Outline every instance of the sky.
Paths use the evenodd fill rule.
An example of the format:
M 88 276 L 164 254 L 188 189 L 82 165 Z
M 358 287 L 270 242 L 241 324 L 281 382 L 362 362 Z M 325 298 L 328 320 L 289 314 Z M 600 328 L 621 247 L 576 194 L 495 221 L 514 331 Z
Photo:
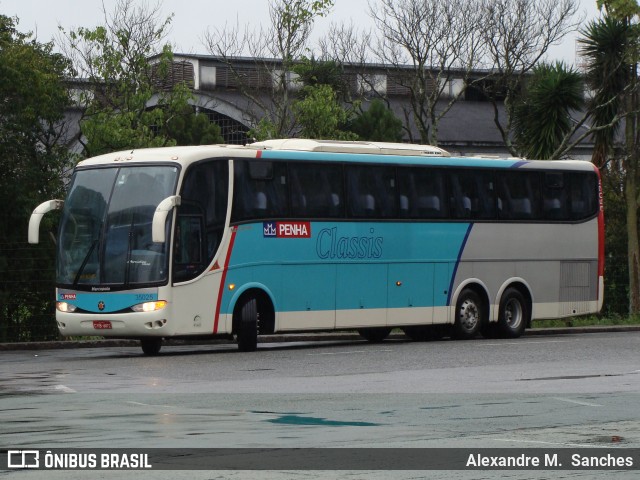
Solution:
M 204 45 L 203 37 L 208 28 L 223 28 L 225 24 L 256 25 L 268 25 L 268 0 L 160 0 L 163 17 L 174 14 L 168 41 L 173 44 L 175 53 L 209 54 Z M 93 27 L 103 22 L 102 0 L 0 0 L 0 14 L 19 17 L 18 30 L 22 32 L 33 31 L 41 42 L 49 41 L 58 33 L 58 25 L 68 30 L 80 27 Z M 335 0 L 335 4 L 330 15 L 315 24 L 312 40 L 328 30 L 331 23 L 353 22 L 357 27 L 368 28 L 372 27 L 372 22 L 368 15 L 368 3 L 376 0 Z M 566 36 L 562 44 L 551 49 L 548 60 L 562 60 L 571 65 L 576 63 L 576 42 L 577 34 Z M 596 0 L 579 0 L 580 10 L 587 20 L 597 18 Z M 108 12 L 116 2 L 115 0 L 104 0 L 105 6 Z M 156 5 L 156 0 L 139 0 L 150 5 Z

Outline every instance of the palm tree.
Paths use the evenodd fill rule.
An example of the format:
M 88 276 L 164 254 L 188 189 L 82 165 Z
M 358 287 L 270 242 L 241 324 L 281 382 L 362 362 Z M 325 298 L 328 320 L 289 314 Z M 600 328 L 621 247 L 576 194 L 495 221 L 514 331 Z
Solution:
M 583 105 L 583 83 L 581 75 L 574 69 L 565 67 L 564 63 L 558 62 L 554 64 L 542 64 L 534 68 L 533 75 L 526 84 L 526 92 L 523 99 L 516 107 L 514 113 L 514 125 L 515 141 L 520 154 L 528 158 L 545 159 L 552 159 L 565 138 L 572 133 L 572 122 L 571 111 L 580 109 Z
M 638 229 L 640 182 L 640 163 L 638 117 L 640 103 L 637 90 L 638 48 L 637 24 L 633 22 L 640 12 L 637 3 L 635 10 L 629 10 L 622 14 L 614 8 L 600 20 L 590 22 L 583 33 L 582 53 L 587 61 L 587 80 L 594 93 L 590 107 L 594 142 L 593 162 L 607 172 L 622 176 L 622 189 L 626 213 L 627 261 L 629 280 L 629 313 L 634 314 L 640 313 L 640 241 Z M 624 124 L 624 135 L 617 134 Z
M 622 108 L 622 96 L 627 86 L 630 82 L 630 66 L 627 60 L 627 50 L 631 35 L 630 26 L 627 21 L 606 16 L 600 20 L 590 22 L 582 33 L 584 38 L 579 41 L 582 45 L 581 53 L 587 62 L 586 81 L 594 92 L 591 102 L 591 106 L 593 126 L 600 129 L 593 133 L 594 143 L 593 163 L 601 167 L 605 164 L 607 158 L 613 151 L 614 139 L 620 125 L 616 120 Z

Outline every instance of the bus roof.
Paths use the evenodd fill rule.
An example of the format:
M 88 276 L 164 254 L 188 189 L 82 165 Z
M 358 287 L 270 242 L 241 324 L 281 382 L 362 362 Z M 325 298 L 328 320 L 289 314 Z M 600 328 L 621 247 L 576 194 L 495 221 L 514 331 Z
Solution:
M 280 139 L 278 140 L 269 140 L 248 145 L 249 148 L 269 150 L 284 150 L 318 152 L 338 153 L 374 154 L 381 155 L 414 156 L 427 156 L 450 157 L 448 152 L 440 148 L 428 145 L 424 145 L 382 142 L 353 141 L 318 140 L 302 139 Z
M 237 145 L 221 145 L 181 146 L 132 150 L 109 153 L 81 161 L 77 167 L 100 166 L 117 163 L 173 162 L 184 166 L 200 160 L 217 157 L 274 160 L 330 161 L 349 163 L 370 163 L 408 165 L 459 166 L 469 167 L 510 168 L 557 170 L 555 169 L 592 171 L 594 167 L 590 162 L 573 160 L 546 161 L 517 158 L 505 158 L 452 156 L 441 148 L 425 145 L 379 142 L 290 139 L 281 139 L 258 142 L 243 146 Z

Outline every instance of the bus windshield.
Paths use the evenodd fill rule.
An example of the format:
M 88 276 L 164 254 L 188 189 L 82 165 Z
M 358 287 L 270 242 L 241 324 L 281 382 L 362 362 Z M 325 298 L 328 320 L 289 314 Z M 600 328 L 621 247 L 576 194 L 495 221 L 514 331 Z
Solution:
M 151 284 L 165 282 L 168 276 L 168 239 L 164 244 L 152 243 L 152 222 L 155 209 L 162 200 L 174 193 L 178 171 L 175 166 L 134 166 L 127 167 L 78 170 L 74 175 L 61 218 L 58 246 L 57 285 L 79 288 L 83 286 L 121 286 Z

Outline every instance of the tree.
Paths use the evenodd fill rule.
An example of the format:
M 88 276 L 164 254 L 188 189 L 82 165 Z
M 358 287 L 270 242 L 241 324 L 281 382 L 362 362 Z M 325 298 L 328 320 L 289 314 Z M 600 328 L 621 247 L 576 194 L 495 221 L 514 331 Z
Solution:
M 64 146 L 65 132 L 63 122 L 64 110 L 70 101 L 64 78 L 71 73 L 70 63 L 60 54 L 54 53 L 52 43 L 38 43 L 30 34 L 20 33 L 17 29 L 17 19 L 0 15 L 0 167 L 2 171 L 0 178 L 0 203 L 4 206 L 0 226 L 0 269 L 3 273 L 0 283 L 0 341 L 20 341 L 55 337 L 57 333 L 52 311 L 53 271 L 40 266 L 53 264 L 53 244 L 31 249 L 25 247 L 28 220 L 33 208 L 46 199 L 59 197 L 63 189 L 63 175 L 71 166 L 72 158 Z M 52 228 L 51 219 L 46 219 L 43 228 Z
M 596 128 L 594 161 L 612 172 L 612 177 L 620 176 L 619 185 L 625 201 L 627 253 L 629 283 L 629 314 L 640 314 L 640 238 L 638 230 L 640 183 L 640 146 L 638 120 L 640 109 L 640 99 L 638 89 L 638 60 L 640 53 L 638 22 L 640 15 L 640 7 L 636 1 L 626 0 L 598 1 L 599 7 L 604 9 L 606 14 L 603 19 L 590 23 L 584 32 L 583 53 L 588 63 L 587 77 L 595 93 L 592 119 Z M 620 138 L 615 137 L 622 124 L 624 118 L 624 131 Z
M 246 28 L 241 33 L 239 25 L 210 30 L 205 33 L 205 43 L 210 53 L 216 56 L 225 64 L 240 86 L 240 90 L 247 102 L 245 109 L 248 115 L 247 121 L 253 126 L 252 134 L 268 135 L 272 138 L 293 136 L 300 127 L 292 113 L 292 107 L 299 86 L 293 73 L 293 67 L 307 52 L 308 39 L 316 19 L 327 15 L 335 0 L 272 0 L 269 7 L 270 13 L 270 24 L 256 32 Z M 255 69 L 259 72 L 258 78 L 248 79 L 241 68 L 236 67 L 234 59 L 247 53 L 256 59 Z
M 481 30 L 487 50 L 488 61 L 492 74 L 486 78 L 474 80 L 476 87 L 480 87 L 493 104 L 494 122 L 499 131 L 505 145 L 514 156 L 519 154 L 513 142 L 513 123 L 518 102 L 527 78 L 544 57 L 550 46 L 561 40 L 567 33 L 576 29 L 579 22 L 573 20 L 578 8 L 577 0 L 493 0 L 484 4 L 482 24 Z
M 358 135 L 361 140 L 365 140 L 387 142 L 401 142 L 403 138 L 403 128 L 402 121 L 394 115 L 392 111 L 379 99 L 374 99 L 368 109 L 353 119 L 350 126 L 350 130 Z
M 300 136 L 304 138 L 322 139 L 355 140 L 357 135 L 344 129 L 349 119 L 349 114 L 340 104 L 333 89 L 329 85 L 323 84 L 318 85 L 305 87 L 305 94 L 304 98 L 295 102 L 292 107 L 294 113 L 301 127 Z
M 202 113 L 194 113 L 193 107 L 187 105 L 182 114 L 176 114 L 167 121 L 165 135 L 175 141 L 177 145 L 195 145 L 218 144 L 224 142 L 220 128 L 217 124 L 210 122 L 207 116 Z
M 438 123 L 464 93 L 472 71 L 478 67 L 483 51 L 481 18 L 482 4 L 481 0 L 381 0 L 379 8 L 371 3 L 370 12 L 380 35 L 379 41 L 373 52 L 381 62 L 389 66 L 387 73 L 388 81 L 393 81 L 408 90 L 411 107 L 405 110 L 406 128 L 411 138 L 411 123 L 416 126 L 422 143 L 438 144 Z
M 514 112 L 513 128 L 515 139 L 515 147 L 520 155 L 534 159 L 551 159 L 563 141 L 573 130 L 572 111 L 580 109 L 583 105 L 583 85 L 582 76 L 575 70 L 566 67 L 560 62 L 553 64 L 542 64 L 534 67 L 532 77 L 527 81 L 524 96 L 515 107 Z
M 81 124 L 81 134 L 78 139 L 82 143 L 86 157 L 116 150 L 175 144 L 175 140 L 167 136 L 167 125 L 177 116 L 183 115 L 192 95 L 187 86 L 181 83 L 166 89 L 158 88 L 163 84 L 162 79 L 168 75 L 172 57 L 171 47 L 164 42 L 172 17 L 161 19 L 158 5 L 149 9 L 146 4 L 139 5 L 132 0 L 119 0 L 110 14 L 103 10 L 104 24 L 93 29 L 82 27 L 62 34 L 62 49 L 72 60 L 81 77 L 88 79 L 91 88 L 84 92 L 82 102 L 87 106 Z M 153 58 L 153 64 L 149 66 L 149 58 Z

